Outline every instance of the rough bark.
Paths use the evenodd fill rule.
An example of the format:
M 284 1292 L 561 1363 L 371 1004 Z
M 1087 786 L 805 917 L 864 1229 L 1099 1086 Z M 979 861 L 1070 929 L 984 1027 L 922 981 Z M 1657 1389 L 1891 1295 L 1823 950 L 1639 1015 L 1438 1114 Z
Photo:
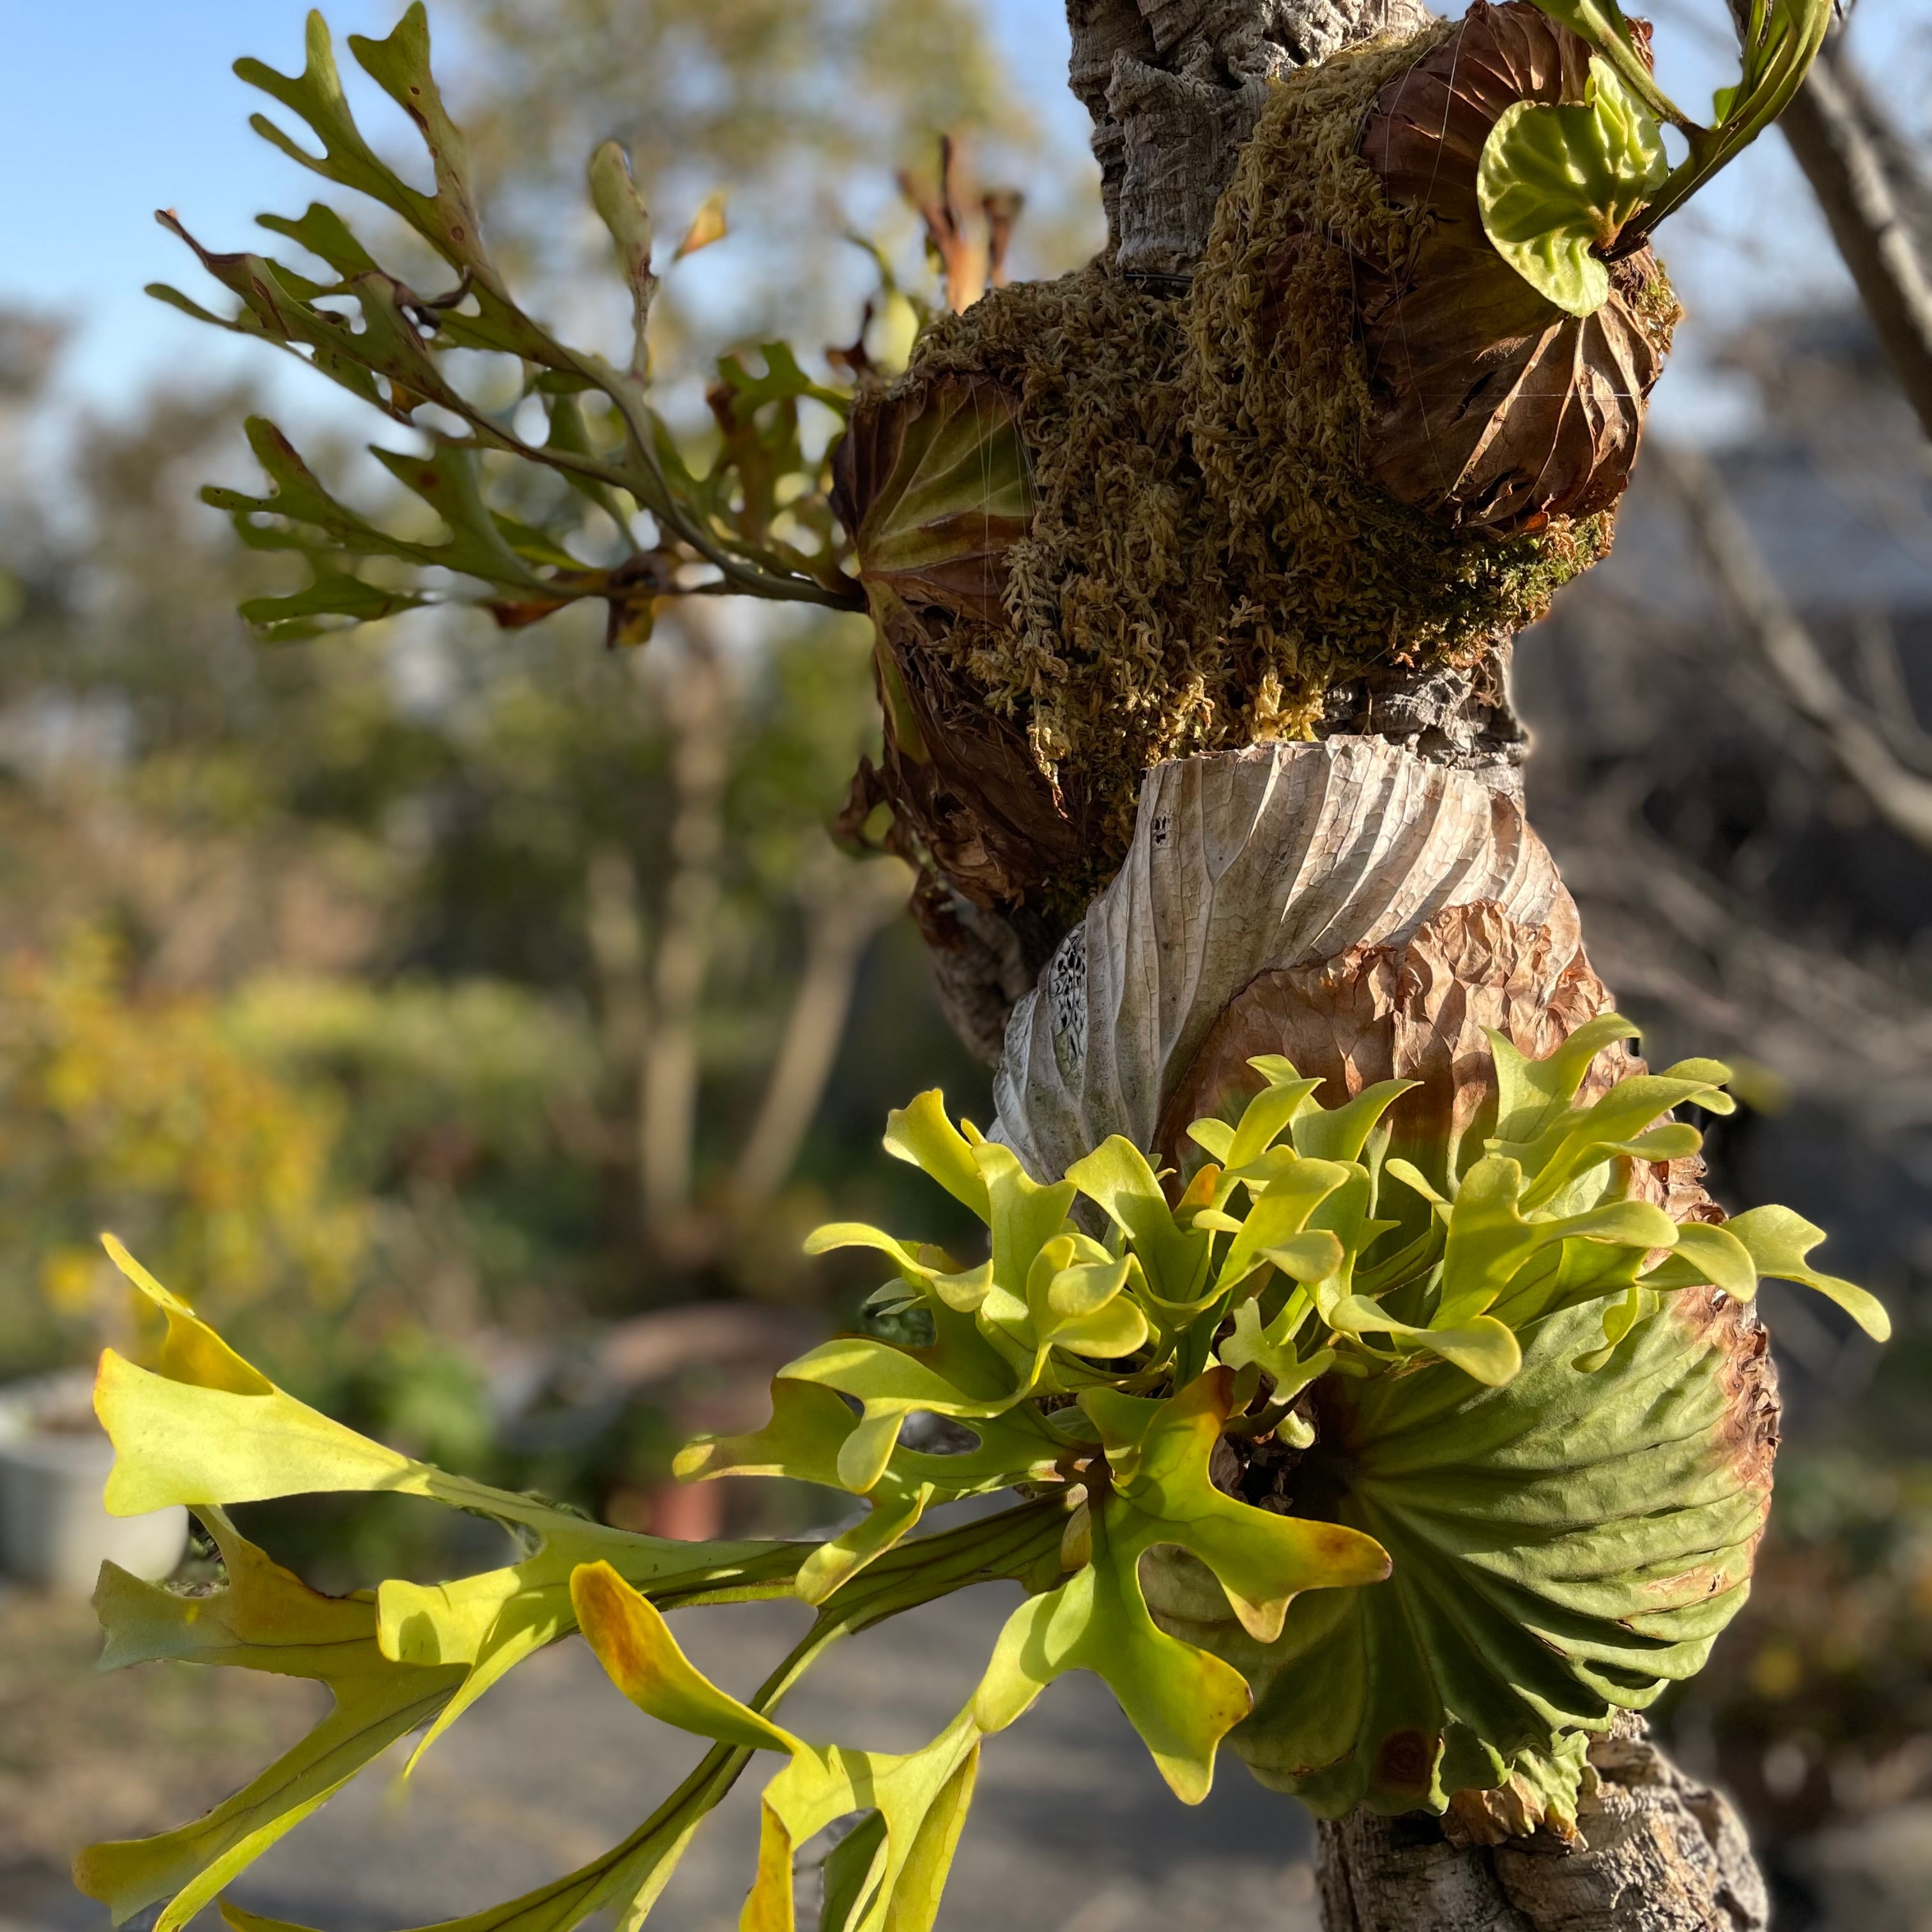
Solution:
M 1093 150 L 1100 164 L 1111 246 L 1120 268 L 1130 274 L 1185 278 L 1204 248 L 1216 200 L 1231 172 L 1238 148 L 1254 129 L 1269 80 L 1388 28 L 1414 32 L 1429 16 L 1414 0 L 1067 0 L 1072 47 L 1069 83 L 1094 120 Z
M 931 954 L 934 986 L 942 1011 L 958 1038 L 988 1068 L 1000 1064 L 1011 1015 L 1031 988 L 1063 934 L 1060 927 L 1016 910 L 1010 914 L 980 907 L 936 879 L 928 883 L 916 907 Z
M 1724 1795 L 1690 1778 L 1648 1740 L 1636 1721 L 1591 1750 L 1598 1787 L 1579 1807 L 1583 1848 L 1568 1849 L 1544 1834 L 1518 1838 L 1480 1814 L 1453 1813 L 1444 1820 L 1359 1814 L 1319 1827 L 1317 1876 L 1328 1932 L 1762 1932 L 1770 1921 L 1768 1897 L 1742 1827 Z

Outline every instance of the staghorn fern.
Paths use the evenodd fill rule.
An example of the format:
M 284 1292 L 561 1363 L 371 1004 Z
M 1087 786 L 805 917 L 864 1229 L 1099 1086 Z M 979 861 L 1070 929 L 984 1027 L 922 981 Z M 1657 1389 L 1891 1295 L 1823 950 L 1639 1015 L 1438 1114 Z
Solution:
M 1482 152 L 1479 190 L 1484 226 L 1500 254 L 1546 298 L 1569 314 L 1586 316 L 1603 305 L 1610 290 L 1605 265 L 1645 246 L 1658 223 L 1697 191 L 1777 118 L 1801 86 L 1838 12 L 1836 0 L 1746 0 L 1732 9 L 1740 41 L 1740 79 L 1714 94 L 1710 125 L 1698 123 L 1659 88 L 1652 74 L 1648 24 L 1626 18 L 1616 0 L 1534 0 L 1541 11 L 1576 34 L 1594 50 L 1580 102 L 1516 104 L 1497 119 Z M 1676 128 L 1686 142 L 1686 158 L 1673 168 L 1666 157 L 1659 124 Z
M 828 1823 L 861 1814 L 825 1863 L 826 1932 L 930 1928 L 971 1795 L 980 1748 L 1070 1670 L 1104 1678 L 1179 1798 L 1198 1802 L 1226 1738 L 1263 1777 L 1324 1810 L 1442 1808 L 1459 1790 L 1510 1785 L 1531 1815 L 1570 1830 L 1586 1737 L 1696 1668 L 1744 1593 L 1768 1489 L 1738 1417 L 1737 1310 L 1768 1274 L 1814 1286 L 1882 1339 L 1887 1318 L 1865 1292 L 1809 1267 L 1819 1231 L 1780 1208 L 1683 1226 L 1640 1194 L 1645 1167 L 1694 1155 L 1700 1136 L 1669 1110 L 1730 1111 L 1723 1066 L 1695 1060 L 1576 1099 L 1596 1054 L 1634 1030 L 1612 1014 L 1532 1062 L 1496 1035 L 1496 1132 L 1415 1163 L 1388 1157 L 1387 1111 L 1411 1083 L 1386 1081 L 1332 1109 L 1280 1058 L 1252 1062 L 1266 1083 L 1234 1119 L 1194 1124 L 1204 1161 L 1172 1196 L 1136 1147 L 1116 1136 L 1047 1184 L 925 1094 L 891 1118 L 885 1143 L 980 1216 L 990 1252 L 977 1266 L 853 1223 L 820 1229 L 811 1246 L 877 1249 L 894 1271 L 871 1306 L 930 1335 L 920 1344 L 856 1335 L 824 1343 L 780 1372 L 763 1430 L 688 1445 L 681 1476 L 789 1475 L 865 1498 L 867 1516 L 830 1542 L 686 1544 L 616 1531 L 415 1462 L 342 1427 L 272 1385 L 110 1240 L 114 1258 L 166 1318 L 156 1366 L 104 1358 L 97 1405 L 118 1451 L 107 1502 L 119 1514 L 186 1502 L 206 1520 L 226 1563 L 226 1588 L 189 1598 L 106 1569 L 98 1596 L 112 1665 L 169 1656 L 316 1678 L 334 1694 L 331 1716 L 241 1794 L 176 1832 L 83 1852 L 76 1877 L 120 1918 L 160 1903 L 154 1932 L 182 1927 L 273 1842 L 395 1740 L 427 1724 L 412 1765 L 478 1696 L 537 1648 L 580 1628 L 626 1697 L 712 1745 L 684 1784 L 627 1840 L 582 1869 L 448 1932 L 558 1932 L 600 1909 L 639 1924 L 698 1825 L 760 1750 L 776 1755 L 745 1927 L 790 1928 L 796 1850 Z M 781 1698 L 829 1643 L 908 1608 L 996 1578 L 1025 1587 L 970 1700 L 929 1745 L 902 1756 L 803 1741 L 773 1717 Z M 224 1505 L 322 1489 L 421 1494 L 504 1522 L 529 1550 L 517 1564 L 431 1587 L 393 1580 L 347 1600 L 318 1596 L 237 1534 Z M 677 1648 L 665 1612 L 794 1594 L 817 1607 L 812 1630 L 748 1702 L 709 1684 Z M 918 1412 L 953 1418 L 975 1440 L 962 1454 L 926 1454 L 900 1439 Z M 1012 1490 L 1012 1506 L 926 1536 L 910 1534 L 936 1506 Z M 267 1932 L 271 1922 L 224 1904 L 239 1932 Z
M 290 352 L 427 441 L 426 454 L 374 447 L 371 452 L 445 526 L 442 540 L 428 542 L 363 516 L 331 495 L 274 424 L 251 418 L 247 433 L 272 486 L 265 496 L 212 487 L 203 498 L 230 514 L 244 544 L 303 556 L 313 580 L 299 592 L 244 605 L 242 613 L 268 638 L 294 638 L 448 599 L 439 570 L 506 628 L 524 626 L 577 602 L 602 601 L 612 644 L 642 644 L 663 598 L 727 592 L 850 608 L 862 601 L 842 568 L 847 547 L 830 514 L 829 458 L 801 441 L 801 404 L 828 411 L 836 435 L 850 395 L 811 380 L 784 342 L 761 346 L 762 370 L 728 354 L 708 396 L 718 440 L 710 466 L 695 470 L 650 401 L 649 325 L 656 288 L 652 218 L 620 146 L 605 142 L 589 164 L 590 197 L 610 235 L 632 306 L 633 344 L 625 367 L 568 345 L 522 308 L 489 251 L 470 180 L 466 145 L 432 74 L 428 16 L 418 0 L 386 39 L 348 37 L 356 60 L 416 124 L 434 170 L 433 193 L 413 189 L 369 146 L 349 107 L 322 15 L 308 16 L 304 70 L 294 76 L 244 59 L 236 73 L 307 125 L 320 148 L 311 152 L 266 115 L 252 117 L 256 132 L 317 176 L 369 199 L 404 224 L 449 272 L 449 286 L 425 294 L 380 262 L 333 208 L 315 202 L 298 218 L 262 215 L 260 224 L 316 258 L 324 277 L 252 252 L 212 253 L 166 211 L 158 216 L 239 304 L 230 315 L 215 314 L 166 284 L 148 292 L 196 319 Z M 512 513 L 511 472 L 559 478 L 568 488 L 541 528 Z M 464 351 L 514 359 L 515 382 L 494 385 Z M 716 209 L 707 204 L 680 255 L 722 234 Z M 593 565 L 577 554 L 586 541 L 620 550 L 615 562 Z M 543 430 L 535 436 L 521 406 L 534 401 Z

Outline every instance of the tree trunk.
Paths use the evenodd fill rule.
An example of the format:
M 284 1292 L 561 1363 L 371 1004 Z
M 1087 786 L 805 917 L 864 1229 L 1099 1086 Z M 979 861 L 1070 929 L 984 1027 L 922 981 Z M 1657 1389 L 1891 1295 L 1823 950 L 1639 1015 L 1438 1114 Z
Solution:
M 750 1134 L 734 1171 L 730 1190 L 731 1212 L 740 1218 L 761 1210 L 789 1178 L 824 1094 L 845 1030 L 865 953 L 878 932 L 904 908 L 904 874 L 898 866 L 884 861 L 841 872 L 843 890 L 824 890 L 806 901 L 806 948 L 804 964 L 781 1042 Z
M 1546 1835 L 1504 1836 L 1499 1829 L 1473 1838 L 1454 1813 L 1442 1823 L 1418 1815 L 1388 1818 L 1363 1813 L 1319 1826 L 1317 1877 L 1328 1932 L 1760 1932 L 1770 1922 L 1766 1891 L 1736 1815 L 1722 1795 L 1690 1779 L 1646 1738 L 1635 1734 L 1604 1740 L 1590 1754 L 1599 1786 L 1580 1807 L 1579 1823 L 1588 1849 L 1567 1847 Z
M 1520 810 L 1521 738 L 1504 695 L 1505 638 L 1460 676 L 1402 679 L 1334 715 L 1325 742 L 1187 759 L 1150 773 L 1126 866 L 1053 951 L 1034 991 L 1012 1004 L 1016 962 L 1037 959 L 1040 939 L 977 906 L 949 930 L 944 989 L 968 1036 L 986 1040 L 989 1016 L 1010 1012 L 998 1082 L 999 1130 L 1036 1174 L 1051 1174 L 1115 1131 L 1161 1154 L 1219 1070 L 1258 1051 L 1286 1052 L 1309 1076 L 1333 1070 L 1355 1084 L 1395 1072 L 1438 1082 L 1449 1108 L 1478 1025 L 1500 1025 L 1528 1050 L 1544 1051 L 1609 1002 L 1582 954 L 1570 898 Z M 1722 1797 L 1694 1784 L 1625 1718 L 1592 1750 L 1594 1779 L 1570 1843 L 1536 1825 L 1511 1790 L 1459 1797 L 1447 1818 L 1360 1814 L 1322 1826 L 1322 1901 L 1329 1931 L 1742 1932 L 1768 1923 L 1765 1889 L 1736 1819 Z M 1273 77 L 1391 27 L 1412 32 L 1425 16 L 1407 0 L 1069 0 L 1072 88 L 1093 115 L 1114 266 L 1130 277 L 1183 283 L 1206 244 L 1216 203 Z
M 651 1011 L 640 1068 L 637 1146 L 642 1220 L 660 1258 L 675 1269 L 702 1258 L 709 1241 L 692 1198 L 700 1076 L 698 1012 L 712 950 L 714 913 L 722 894 L 719 860 L 724 843 L 724 798 L 731 696 L 727 671 L 702 612 L 682 611 L 679 620 L 685 649 L 679 672 L 668 684 L 664 706 L 674 734 L 672 763 L 676 807 L 667 840 L 675 863 L 664 897 L 652 968 Z

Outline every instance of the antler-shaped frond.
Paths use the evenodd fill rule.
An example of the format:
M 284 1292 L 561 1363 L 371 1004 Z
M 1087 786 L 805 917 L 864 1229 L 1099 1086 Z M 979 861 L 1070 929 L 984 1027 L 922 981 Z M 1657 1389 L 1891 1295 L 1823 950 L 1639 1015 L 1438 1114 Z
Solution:
M 250 440 L 273 486 L 267 496 L 208 490 L 253 547 L 295 550 L 309 560 L 314 580 L 302 592 L 250 604 L 244 613 L 272 636 L 303 636 L 330 622 L 364 622 L 442 598 L 435 572 L 482 586 L 466 595 L 512 628 L 585 599 L 604 602 L 612 644 L 642 642 L 661 598 L 721 590 L 844 608 L 863 601 L 842 567 L 847 544 L 830 510 L 830 449 L 848 398 L 809 378 L 784 344 L 765 345 L 761 372 L 728 356 L 711 394 L 718 446 L 701 473 L 688 466 L 668 426 L 648 402 L 647 327 L 654 289 L 650 217 L 621 148 L 608 142 L 592 158 L 589 184 L 632 298 L 634 340 L 626 368 L 568 346 L 520 308 L 486 248 L 460 131 L 448 114 L 431 70 L 427 18 L 418 0 L 386 40 L 350 37 L 356 58 L 414 122 L 434 166 L 434 192 L 414 189 L 376 155 L 356 124 L 320 15 L 309 16 L 304 70 L 293 76 L 245 59 L 236 72 L 304 122 L 320 146 L 309 149 L 266 116 L 253 117 L 257 133 L 324 179 L 369 197 L 404 223 L 452 272 L 449 285 L 425 295 L 380 263 L 334 208 L 316 203 L 299 218 L 261 217 L 263 226 L 297 243 L 331 272 L 323 280 L 264 255 L 208 250 L 169 212 L 159 216 L 238 302 L 232 314 L 217 315 L 166 285 L 149 292 L 200 320 L 288 351 L 427 440 L 428 454 L 376 449 L 392 476 L 435 512 L 447 536 L 428 541 L 358 514 L 332 496 L 272 424 L 252 422 Z M 568 486 L 548 527 L 532 528 L 501 508 L 512 470 L 550 472 Z M 830 412 L 832 434 L 808 454 L 800 410 L 808 401 Z M 457 351 L 514 358 L 517 376 L 507 386 L 498 370 L 452 359 Z M 617 555 L 595 562 L 590 544 Z

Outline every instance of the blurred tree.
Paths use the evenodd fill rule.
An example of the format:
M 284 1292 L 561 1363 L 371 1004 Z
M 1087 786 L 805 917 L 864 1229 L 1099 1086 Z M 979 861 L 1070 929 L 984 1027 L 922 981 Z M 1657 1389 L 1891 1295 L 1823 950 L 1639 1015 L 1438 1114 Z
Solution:
M 866 639 L 847 620 L 807 614 L 761 628 L 668 622 L 653 650 L 614 654 L 570 616 L 510 634 L 463 612 L 266 649 L 232 616 L 237 598 L 281 587 L 286 563 L 244 549 L 192 496 L 193 477 L 234 466 L 226 441 L 245 396 L 158 393 L 122 419 L 74 424 L 74 488 L 58 518 L 19 494 L 0 505 L 0 904 L 22 986 L 67 986 L 70 934 L 98 933 L 126 970 L 92 969 L 86 1000 L 97 1032 L 147 1037 L 158 1012 L 182 1011 L 250 1078 L 351 1130 L 308 1142 L 333 1168 L 337 1205 L 370 1205 L 357 1316 L 334 1352 L 341 1365 L 427 1318 L 454 1335 L 488 1322 L 553 1327 L 561 1312 L 634 1308 L 704 1286 L 788 1293 L 800 1279 L 796 1239 L 903 1083 L 888 1067 L 848 1063 L 842 1117 L 862 1123 L 862 1141 L 815 1150 L 806 1197 L 774 1213 L 834 1069 L 854 985 L 906 887 L 896 861 L 854 865 L 823 830 L 874 728 Z M 23 1274 L 6 1294 L 14 1364 L 85 1346 L 83 1326 L 48 1327 L 42 1291 L 100 1223 L 136 1232 L 106 1182 L 70 1162 L 15 1234 Z M 23 436 L 52 361 L 50 332 L 7 332 L 10 426 Z M 918 1012 L 910 1038 L 978 1084 L 925 998 L 922 962 L 902 946 L 887 970 Z M 199 1210 L 184 1168 L 153 1177 L 152 1219 Z M 10 1083 L 0 1127 L 41 1134 L 48 1125 L 21 1076 Z M 124 1138 L 142 1130 L 138 1079 L 100 1093 Z M 254 1204 L 266 1240 L 275 1217 L 265 1194 Z M 326 474 L 343 466 L 340 445 L 318 454 Z
M 752 1244 L 767 1286 L 794 1278 L 792 1227 L 814 1210 L 771 1214 L 833 1072 L 847 1011 L 876 934 L 904 896 L 895 863 L 852 867 L 821 830 L 873 726 L 865 640 L 826 619 L 764 628 L 677 624 L 643 658 L 609 658 L 568 616 L 510 637 L 452 616 L 266 651 L 230 615 L 237 599 L 286 587 L 284 561 L 246 551 L 194 500 L 193 482 L 225 470 L 244 394 L 160 394 L 122 419 L 69 424 L 77 506 L 57 532 L 20 500 L 0 512 L 6 650 L 0 662 L 0 838 L 14 944 L 46 951 L 78 925 L 120 935 L 135 1002 L 174 990 L 228 995 L 232 1036 L 274 1076 L 349 1098 L 355 1125 L 334 1155 L 350 1193 L 381 1203 L 369 1265 L 418 1282 L 455 1328 L 557 1294 L 577 1306 L 623 1306 L 742 1279 Z M 1024 140 L 975 6 L 673 4 L 480 0 L 467 8 L 466 104 L 483 173 L 514 156 L 520 183 L 502 224 L 569 304 L 582 156 L 598 135 L 621 133 L 673 207 L 755 187 L 772 227 L 754 260 L 795 310 L 817 271 L 799 252 L 798 204 L 885 183 L 943 128 Z M 46 325 L 20 316 L 0 337 L 14 417 L 33 407 L 56 346 Z M 892 976 L 916 999 L 922 971 L 902 946 Z M 862 1070 L 868 1130 L 890 1076 Z M 740 307 L 758 308 L 745 253 L 734 271 Z M 941 1065 L 958 1060 L 929 1011 L 926 1028 Z M 325 476 L 344 471 L 341 445 L 316 452 Z M 815 1184 L 838 1178 L 819 1150 Z
M 662 184 L 694 179 L 711 188 L 772 188 L 771 220 L 781 222 L 802 190 L 846 188 L 861 171 L 886 182 L 941 130 L 973 128 L 1022 135 L 1010 86 L 988 38 L 984 10 L 971 0 L 937 0 L 911 8 L 890 0 L 460 0 L 459 14 L 474 29 L 491 98 L 464 118 L 478 159 L 515 164 L 520 191 L 532 180 L 575 188 L 586 155 L 599 138 L 617 137 L 629 148 L 638 178 Z
M 620 140 L 672 234 L 711 196 L 722 195 L 749 246 L 733 250 L 706 279 L 707 293 L 748 333 L 782 331 L 804 346 L 846 328 L 866 284 L 860 257 L 825 246 L 826 236 L 884 211 L 910 237 L 914 226 L 891 203 L 894 172 L 928 164 L 938 134 L 964 134 L 1007 170 L 1040 140 L 993 47 L 980 0 L 457 0 L 473 63 L 460 114 L 500 229 L 539 263 L 570 274 L 588 254 L 602 261 L 608 239 L 580 208 L 584 159 L 601 139 Z M 661 354 L 678 357 L 683 296 L 668 292 L 658 330 Z M 1035 222 L 1033 231 L 1050 248 L 1062 238 Z

